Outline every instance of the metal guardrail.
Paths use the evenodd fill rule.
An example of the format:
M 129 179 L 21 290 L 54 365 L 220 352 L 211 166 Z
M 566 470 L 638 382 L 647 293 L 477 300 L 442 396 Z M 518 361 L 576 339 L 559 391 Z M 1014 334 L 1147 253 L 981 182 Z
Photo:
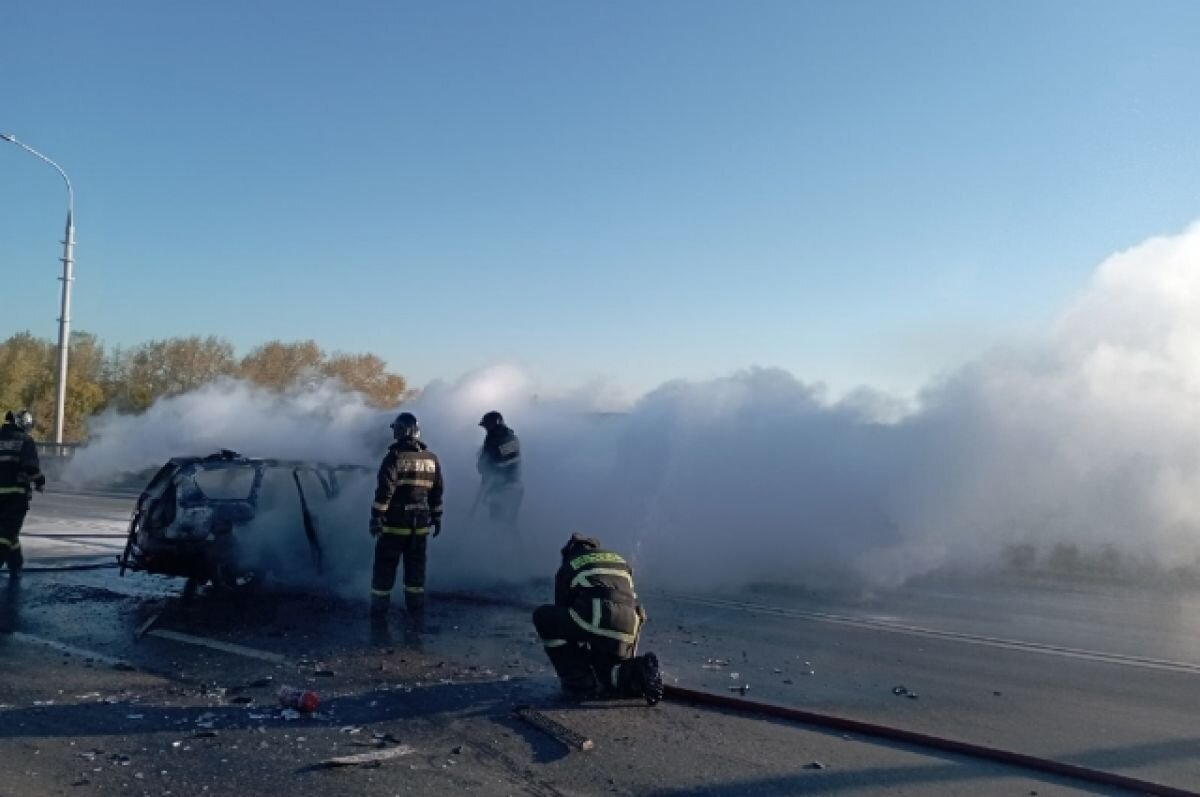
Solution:
M 73 456 L 76 450 L 80 448 L 83 444 L 75 443 L 63 443 L 59 444 L 46 442 L 35 442 L 40 457 L 44 458 L 48 457 L 69 458 Z

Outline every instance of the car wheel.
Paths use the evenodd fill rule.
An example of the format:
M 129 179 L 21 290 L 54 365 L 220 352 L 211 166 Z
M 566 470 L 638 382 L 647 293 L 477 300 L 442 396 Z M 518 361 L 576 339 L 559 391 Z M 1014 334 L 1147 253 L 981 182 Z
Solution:
M 266 579 L 266 572 L 261 569 L 240 566 L 236 563 L 227 562 L 218 564 L 214 567 L 211 580 L 215 588 L 222 592 L 240 594 L 250 593 L 259 590 Z
M 245 561 L 235 540 L 228 538 L 210 559 L 210 577 L 215 590 L 228 594 L 245 594 L 257 591 L 265 580 L 266 571 Z

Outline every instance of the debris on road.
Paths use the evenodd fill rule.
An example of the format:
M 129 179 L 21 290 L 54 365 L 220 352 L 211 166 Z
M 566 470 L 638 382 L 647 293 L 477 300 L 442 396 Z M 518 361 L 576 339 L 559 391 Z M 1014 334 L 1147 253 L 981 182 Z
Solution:
M 902 686 L 897 686 L 892 689 L 892 693 L 897 696 L 903 696 L 912 699 L 918 699 L 919 695 L 915 692 L 910 690 L 906 687 L 901 685 Z
M 823 770 L 827 768 L 826 765 L 818 761 L 813 761 L 803 766 L 804 769 L 817 770 Z
M 746 682 L 742 684 L 728 687 L 729 691 L 738 692 L 741 696 L 745 696 L 750 687 Z
M 321 761 L 318 766 L 324 768 L 331 768 L 353 766 L 378 766 L 385 761 L 414 753 L 415 749 L 407 745 L 400 746 L 364 753 L 337 757 Z
M 514 714 L 525 722 L 542 731 L 570 749 L 581 751 L 589 751 L 595 748 L 594 742 L 546 715 L 526 705 L 520 705 L 513 709 Z
M 306 713 L 314 713 L 319 706 L 320 698 L 316 692 L 294 687 L 282 686 L 279 693 L 279 704 L 284 707 Z
M 139 627 L 135 633 L 135 638 L 140 639 L 155 625 L 160 618 L 163 612 L 160 610 L 152 615 Z

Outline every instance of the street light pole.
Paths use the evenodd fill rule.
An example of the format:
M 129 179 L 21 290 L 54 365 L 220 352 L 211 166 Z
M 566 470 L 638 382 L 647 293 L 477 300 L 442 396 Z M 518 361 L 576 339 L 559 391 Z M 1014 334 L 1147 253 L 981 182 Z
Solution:
M 68 205 L 64 241 L 64 251 L 61 260 L 63 267 L 61 299 L 61 310 L 59 319 L 58 360 L 55 412 L 55 443 L 61 445 L 63 441 L 64 419 L 70 333 L 70 296 L 73 279 L 73 265 L 74 237 L 73 210 L 74 198 L 71 183 L 66 173 L 56 162 L 17 139 L 11 134 L 0 133 L 0 139 L 16 145 L 54 167 L 64 180 L 68 194 Z

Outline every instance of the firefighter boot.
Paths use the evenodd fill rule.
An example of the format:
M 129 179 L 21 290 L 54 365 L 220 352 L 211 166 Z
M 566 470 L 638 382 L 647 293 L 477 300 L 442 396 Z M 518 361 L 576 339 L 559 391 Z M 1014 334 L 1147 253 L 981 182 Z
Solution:
M 19 544 L 9 552 L 7 564 L 8 564 L 10 582 L 16 582 L 21 579 L 24 561 L 23 555 Z
M 381 623 L 386 622 L 390 607 L 390 596 L 384 595 L 372 594 L 370 608 L 370 617 L 373 623 Z
M 563 695 L 569 700 L 578 701 L 593 699 L 598 696 L 598 682 L 588 660 L 587 648 L 580 643 L 567 642 L 559 646 L 546 648 L 546 653 L 559 678 Z
M 405 592 L 406 624 L 408 629 L 416 633 L 422 633 L 426 631 L 425 616 L 425 596 L 423 587 L 406 587 Z
M 654 653 L 648 653 L 635 659 L 635 679 L 647 704 L 653 706 L 662 700 L 664 695 L 664 687 L 659 663 Z

